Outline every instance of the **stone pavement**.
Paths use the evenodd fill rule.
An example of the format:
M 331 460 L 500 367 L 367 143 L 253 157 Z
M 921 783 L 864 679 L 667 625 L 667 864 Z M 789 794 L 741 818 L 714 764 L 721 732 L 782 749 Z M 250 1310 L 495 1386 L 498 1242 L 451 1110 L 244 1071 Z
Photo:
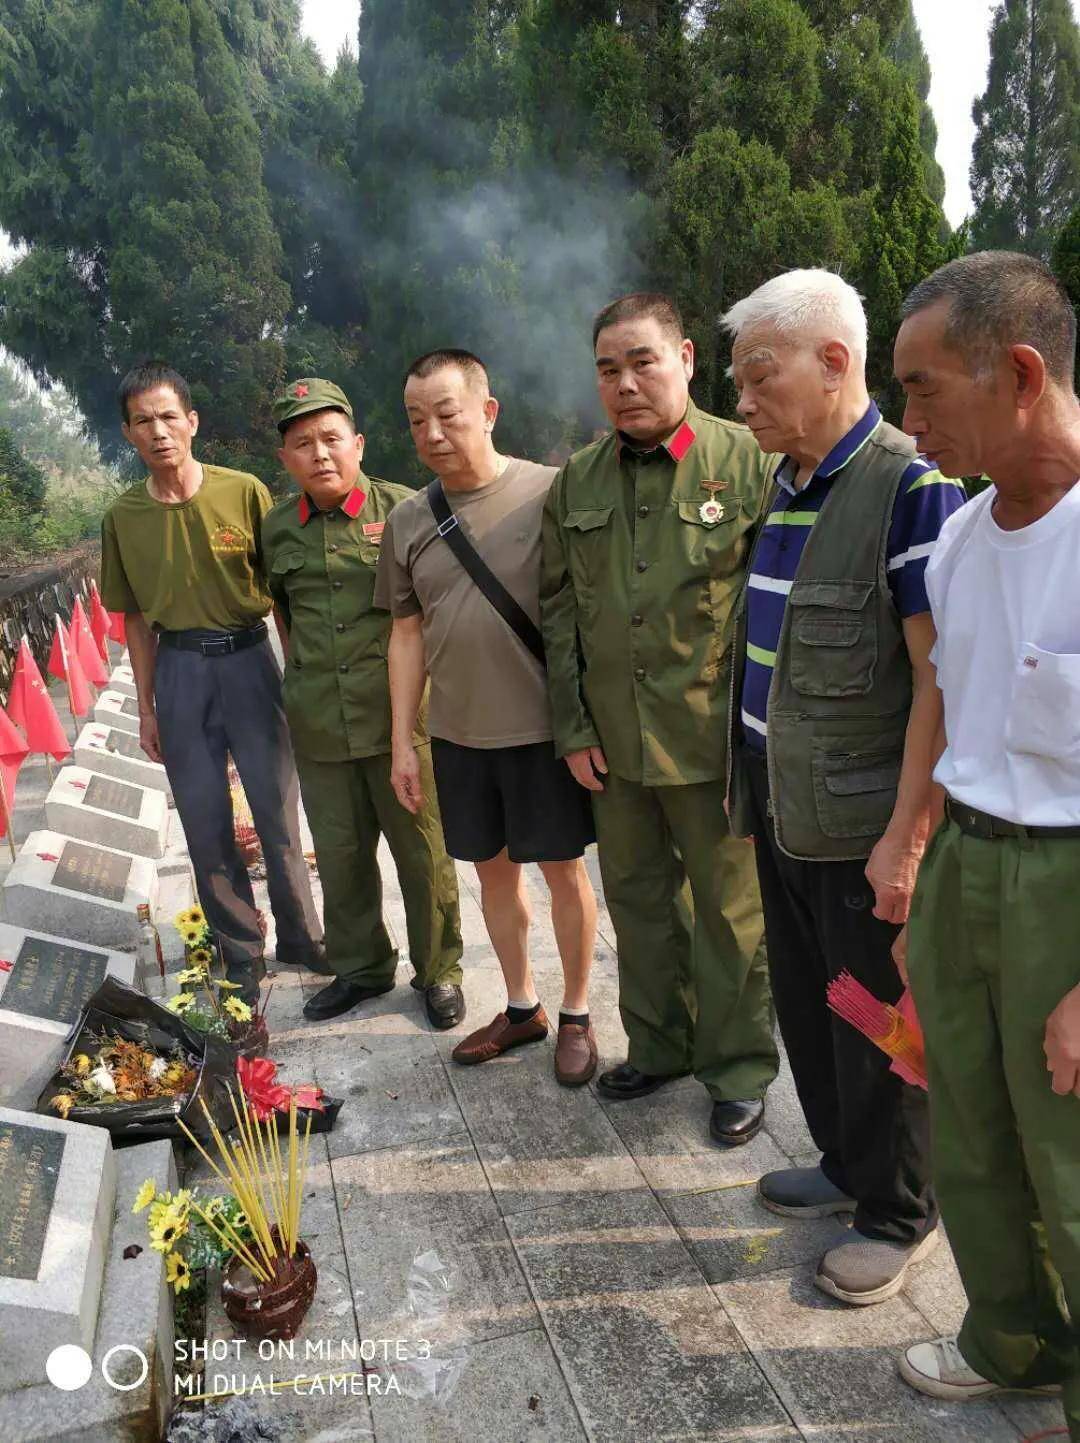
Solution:
M 769 1094 L 766 1130 L 747 1148 L 721 1151 L 707 1141 L 708 1098 L 690 1078 L 634 1103 L 602 1103 L 591 1086 L 571 1092 L 554 1082 L 552 1039 L 468 1070 L 449 1060 L 457 1037 L 490 1017 L 505 1001 L 498 967 L 485 937 L 473 870 L 460 867 L 468 1019 L 451 1033 L 431 1030 L 403 959 L 394 992 L 324 1025 L 305 1023 L 301 1004 L 323 980 L 288 966 L 273 973 L 271 1052 L 287 1081 L 315 1080 L 346 1103 L 334 1132 L 313 1139 L 303 1227 L 319 1268 L 319 1290 L 297 1345 L 306 1341 L 434 1336 L 436 1355 L 464 1363 L 449 1397 L 260 1395 L 254 1402 L 289 1443 L 522 1443 L 527 1440 L 657 1443 L 666 1440 L 810 1440 L 814 1443 L 1013 1443 L 1062 1423 L 1057 1405 L 1016 1398 L 951 1407 L 914 1395 L 895 1374 L 899 1347 L 958 1326 L 963 1297 L 947 1246 L 915 1270 L 904 1293 L 876 1309 L 847 1309 L 813 1289 L 812 1270 L 836 1223 L 798 1224 L 760 1209 L 753 1184 L 765 1170 L 815 1160 L 787 1069 Z M 603 1065 L 623 1058 L 612 925 L 602 909 L 591 1001 Z M 432 1327 L 406 1313 L 406 1275 L 415 1256 L 431 1248 L 455 1278 L 444 1318 Z M 561 1000 L 561 975 L 542 878 L 530 868 L 534 964 L 540 997 L 553 1018 Z M 19 775 L 16 842 L 43 823 L 46 767 L 35 757 Z M 404 915 L 392 865 L 383 855 L 387 917 L 405 955 Z M 211 1334 L 230 1337 L 227 1321 L 212 1309 Z M 279 1378 L 317 1369 L 271 1364 Z
M 322 980 L 288 967 L 277 971 L 269 1007 L 273 1054 L 291 1080 L 313 1079 L 346 1103 L 334 1132 L 315 1140 L 303 1231 L 311 1239 L 322 1281 L 301 1338 L 388 1338 L 401 1334 L 407 1270 L 416 1254 L 431 1248 L 457 1277 L 438 1338 L 460 1345 L 465 1364 L 453 1395 L 441 1403 L 398 1396 L 265 1398 L 258 1407 L 281 1423 L 284 1438 L 311 1443 L 515 1443 L 534 1438 L 624 1443 L 691 1440 L 801 1440 L 830 1443 L 1012 1443 L 1062 1423 L 1057 1405 L 1017 1398 L 952 1408 L 915 1395 L 897 1377 L 898 1348 L 959 1325 L 963 1297 L 947 1245 L 914 1271 L 905 1293 L 875 1309 L 846 1309 L 812 1287 L 813 1265 L 837 1225 L 786 1221 L 758 1207 L 754 1185 L 761 1172 L 815 1160 L 787 1068 L 769 1095 L 766 1131 L 743 1149 L 720 1150 L 707 1141 L 708 1097 L 690 1078 L 636 1103 L 602 1103 L 592 1087 L 570 1091 L 554 1082 L 552 1039 L 471 1069 L 454 1065 L 449 1055 L 460 1035 L 489 1018 L 505 1002 L 499 970 L 486 939 L 472 867 L 461 866 L 467 1020 L 448 1034 L 431 1030 L 404 961 L 394 992 L 327 1024 L 304 1023 L 299 1008 Z M 602 909 L 591 1002 L 603 1064 L 623 1058 L 612 925 Z M 543 1006 L 555 1018 L 561 998 L 561 976 L 542 877 L 530 868 L 534 967 Z M 392 865 L 383 855 L 387 915 L 404 953 L 404 917 Z

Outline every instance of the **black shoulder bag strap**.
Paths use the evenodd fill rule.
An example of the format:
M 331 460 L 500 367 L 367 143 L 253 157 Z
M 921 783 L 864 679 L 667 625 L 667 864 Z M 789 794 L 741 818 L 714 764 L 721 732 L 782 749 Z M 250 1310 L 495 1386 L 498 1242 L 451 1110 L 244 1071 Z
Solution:
M 483 595 L 527 648 L 542 668 L 547 668 L 542 634 L 532 620 L 480 556 L 465 535 L 447 501 L 440 480 L 436 478 L 427 488 L 426 496 L 436 522 L 437 533 L 447 544 L 457 560 Z

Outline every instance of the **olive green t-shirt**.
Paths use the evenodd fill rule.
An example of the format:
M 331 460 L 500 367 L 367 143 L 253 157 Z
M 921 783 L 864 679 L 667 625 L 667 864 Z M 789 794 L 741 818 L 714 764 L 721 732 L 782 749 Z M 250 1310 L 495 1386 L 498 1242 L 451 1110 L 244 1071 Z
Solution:
M 224 630 L 253 626 L 271 610 L 272 600 L 263 578 L 260 536 L 261 520 L 274 504 L 266 486 L 253 475 L 204 464 L 202 485 L 189 500 L 174 504 L 160 502 L 150 495 L 145 480 L 127 490 L 107 511 L 102 526 L 101 595 L 106 608 L 116 612 L 142 612 L 147 622 L 167 630 L 205 629 Z
M 398 504 L 387 519 L 381 545 L 374 600 L 395 617 L 422 616 L 425 657 L 430 679 L 430 735 L 471 748 L 493 749 L 545 742 L 552 738 L 551 711 L 543 669 L 463 569 L 446 542 L 439 538 L 424 490 Z M 467 492 L 446 491 L 447 500 L 473 547 L 534 622 L 539 622 L 540 537 L 543 506 L 557 468 L 512 458 L 500 476 L 486 486 Z

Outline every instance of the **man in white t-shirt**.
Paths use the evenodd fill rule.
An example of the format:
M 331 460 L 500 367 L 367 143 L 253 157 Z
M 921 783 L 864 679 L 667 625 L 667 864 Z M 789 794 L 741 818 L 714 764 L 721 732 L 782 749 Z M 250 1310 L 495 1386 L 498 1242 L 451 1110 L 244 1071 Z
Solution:
M 922 862 L 910 920 L 910 976 L 926 1038 L 937 1194 L 970 1305 L 960 1335 L 910 1347 L 900 1365 L 906 1381 L 942 1399 L 980 1398 L 1004 1388 L 1043 1389 L 1062 1383 L 1071 1439 L 1080 1440 L 1080 639 L 1080 408 L 1073 382 L 1077 322 L 1068 296 L 1043 263 L 1020 254 L 984 252 L 953 261 L 922 282 L 906 299 L 894 366 L 907 395 L 905 427 L 945 476 L 986 474 L 994 484 L 946 521 L 925 577 L 938 639 L 933 658 L 944 703 L 944 748 L 934 774 L 945 795 L 945 817 Z

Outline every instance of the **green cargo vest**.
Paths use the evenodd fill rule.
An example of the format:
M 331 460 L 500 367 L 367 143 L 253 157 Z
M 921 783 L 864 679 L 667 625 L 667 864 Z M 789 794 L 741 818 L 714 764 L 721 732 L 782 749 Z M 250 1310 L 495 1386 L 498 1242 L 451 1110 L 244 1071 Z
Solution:
M 912 695 L 912 670 L 899 618 L 886 575 L 886 547 L 896 491 L 916 451 L 912 440 L 883 421 L 862 449 L 835 478 L 808 539 L 787 603 L 769 694 L 767 753 L 771 810 L 778 844 L 790 856 L 806 860 L 853 860 L 867 857 L 886 827 L 894 807 Z M 732 766 L 730 807 L 734 831 L 745 836 L 754 829 L 740 766 Z M 746 648 L 744 590 L 738 608 L 733 699 L 740 695 Z

